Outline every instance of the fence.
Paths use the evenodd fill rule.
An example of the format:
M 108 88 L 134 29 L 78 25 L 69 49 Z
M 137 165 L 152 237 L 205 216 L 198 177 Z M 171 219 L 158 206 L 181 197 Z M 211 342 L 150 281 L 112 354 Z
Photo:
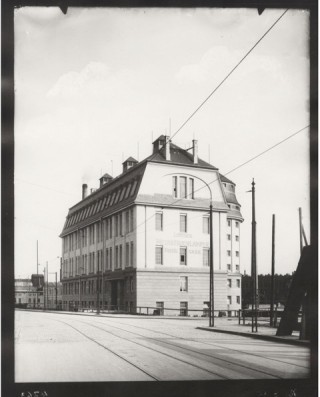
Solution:
M 259 309 L 255 312 L 254 310 L 250 309 L 244 309 L 238 311 L 238 316 L 239 324 L 246 325 L 251 325 L 253 320 L 257 315 L 257 326 L 267 326 L 278 327 L 283 314 L 283 309 L 279 310 L 275 309 L 273 313 L 273 317 L 270 319 L 271 312 L 270 314 L 270 309 Z M 298 320 L 296 325 L 296 329 L 299 330 L 302 316 L 302 312 L 299 312 Z

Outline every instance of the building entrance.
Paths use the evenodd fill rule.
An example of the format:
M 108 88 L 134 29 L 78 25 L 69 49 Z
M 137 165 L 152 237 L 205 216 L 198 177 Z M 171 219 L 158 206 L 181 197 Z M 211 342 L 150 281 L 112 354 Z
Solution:
M 124 284 L 123 280 L 114 280 L 112 281 L 111 282 L 111 310 L 115 310 L 119 311 L 120 310 L 124 310 L 124 287 L 123 289 Z

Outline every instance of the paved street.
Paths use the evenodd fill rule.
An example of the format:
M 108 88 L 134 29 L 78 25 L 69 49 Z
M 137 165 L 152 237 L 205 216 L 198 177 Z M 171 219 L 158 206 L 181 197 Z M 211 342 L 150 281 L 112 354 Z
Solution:
M 208 319 L 171 319 L 148 317 L 109 315 L 79 315 L 75 314 L 16 311 L 15 318 L 15 382 L 119 381 L 190 380 L 263 379 L 304 378 L 309 377 L 309 347 L 297 346 L 220 333 L 203 331 L 195 328 L 207 325 Z

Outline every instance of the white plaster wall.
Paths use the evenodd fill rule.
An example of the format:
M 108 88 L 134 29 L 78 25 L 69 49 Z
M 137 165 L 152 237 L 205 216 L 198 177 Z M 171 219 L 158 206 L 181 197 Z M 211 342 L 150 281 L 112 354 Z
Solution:
M 209 190 L 202 181 L 196 178 L 200 178 L 209 184 L 213 197 L 213 201 L 218 201 L 225 202 L 220 181 L 218 175 L 218 171 L 201 169 L 184 166 L 179 166 L 167 164 L 149 163 L 146 168 L 142 182 L 139 189 L 139 194 L 153 194 L 157 193 L 162 194 L 172 194 L 172 176 L 177 175 L 193 177 L 194 181 L 195 198 L 211 199 Z

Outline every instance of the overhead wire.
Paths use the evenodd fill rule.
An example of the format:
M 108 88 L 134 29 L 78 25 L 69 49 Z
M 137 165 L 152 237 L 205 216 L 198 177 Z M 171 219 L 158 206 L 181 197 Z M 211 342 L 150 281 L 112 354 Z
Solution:
M 251 48 L 241 59 L 222 80 L 201 103 L 186 120 L 171 137 L 171 141 L 181 130 L 190 120 L 203 106 L 212 96 L 223 84 L 230 76 L 240 65 L 257 46 L 264 38 L 273 28 L 280 20 L 286 13 L 288 10 L 287 8 L 280 16 L 270 27 Z

